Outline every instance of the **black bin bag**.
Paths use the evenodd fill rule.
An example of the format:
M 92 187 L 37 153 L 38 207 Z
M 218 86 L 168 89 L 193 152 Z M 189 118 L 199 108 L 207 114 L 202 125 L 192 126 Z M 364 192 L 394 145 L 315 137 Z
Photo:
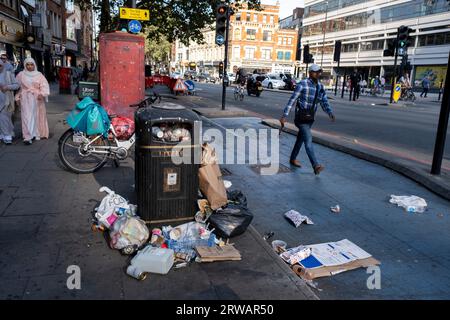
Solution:
M 211 227 L 215 228 L 214 233 L 218 236 L 222 238 L 231 238 L 240 235 L 245 232 L 253 219 L 253 215 L 245 206 L 233 204 L 230 204 L 222 210 L 218 210 L 210 216 L 209 221 Z

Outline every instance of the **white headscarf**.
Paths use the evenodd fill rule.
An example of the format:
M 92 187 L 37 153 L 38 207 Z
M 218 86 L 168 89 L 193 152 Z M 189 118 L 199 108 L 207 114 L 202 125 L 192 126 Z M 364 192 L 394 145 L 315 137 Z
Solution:
M 30 57 L 29 57 L 24 60 L 24 68 L 23 73 L 28 77 L 34 77 L 40 74 L 41 73 L 37 70 L 37 66 L 36 63 L 34 59 Z M 28 71 L 26 67 L 27 64 L 31 64 L 31 63 L 35 65 L 34 71 Z

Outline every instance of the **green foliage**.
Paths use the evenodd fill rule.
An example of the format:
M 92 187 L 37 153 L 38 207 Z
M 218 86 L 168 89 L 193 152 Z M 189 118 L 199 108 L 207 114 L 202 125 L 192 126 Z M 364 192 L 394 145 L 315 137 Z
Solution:
M 215 19 L 215 8 L 222 0 L 151 0 L 149 1 L 141 1 L 137 3 L 138 8 L 147 9 L 150 11 L 150 21 L 143 23 L 144 27 L 156 27 L 148 29 L 148 37 L 152 39 L 159 39 L 163 36 L 167 41 L 172 42 L 177 39 L 186 44 L 192 41 L 201 42 L 203 38 L 202 30 L 214 23 Z M 117 14 L 117 8 L 128 2 L 121 0 L 74 0 L 82 8 L 92 8 L 100 13 L 100 30 L 103 31 L 115 30 L 114 18 Z M 239 8 L 246 3 L 252 9 L 261 10 L 261 0 L 228 0 L 235 8 Z

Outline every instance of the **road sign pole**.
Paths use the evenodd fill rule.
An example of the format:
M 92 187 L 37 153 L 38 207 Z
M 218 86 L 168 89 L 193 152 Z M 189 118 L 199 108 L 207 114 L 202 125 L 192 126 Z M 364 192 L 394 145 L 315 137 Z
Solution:
M 132 8 L 136 8 L 136 0 L 131 0 L 131 6 Z
M 398 45 L 399 39 L 399 32 L 397 32 L 397 37 L 395 45 L 395 50 L 394 69 L 394 73 L 391 80 L 392 84 L 391 85 L 390 104 L 394 103 L 393 102 L 393 98 L 394 90 L 397 74 L 397 63 L 398 55 L 399 43 Z
M 225 48 L 224 69 L 223 83 L 222 100 L 222 110 L 225 110 L 226 102 L 226 92 L 227 86 L 229 82 L 227 69 L 228 67 L 228 47 L 229 37 L 230 19 L 231 11 L 230 13 L 231 8 L 227 6 L 227 14 L 226 27 Z
M 444 89 L 439 120 L 434 153 L 431 174 L 435 175 L 439 175 L 441 171 L 442 162 L 444 151 L 446 139 L 449 118 L 450 112 L 450 90 L 447 88 L 450 88 L 450 77 L 449 72 L 447 72 Z M 449 55 L 449 59 L 448 66 L 450 63 L 450 52 Z
M 340 61 L 340 60 L 339 58 L 338 62 L 337 71 L 336 77 L 335 90 L 335 97 L 337 94 L 337 90 L 339 78 Z

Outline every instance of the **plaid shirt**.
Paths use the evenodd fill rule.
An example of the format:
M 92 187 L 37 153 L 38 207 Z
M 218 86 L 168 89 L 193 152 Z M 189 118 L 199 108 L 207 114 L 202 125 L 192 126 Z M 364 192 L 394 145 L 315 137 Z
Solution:
M 284 114 L 287 118 L 292 107 L 298 102 L 299 108 L 306 109 L 310 109 L 313 107 L 316 90 L 316 86 L 318 86 L 319 90 L 317 102 L 321 104 L 322 109 L 330 116 L 333 112 L 328 100 L 324 86 L 320 82 L 316 85 L 309 77 L 308 79 L 302 80 L 297 86 L 295 92 L 294 92 L 284 110 Z M 317 110 L 317 105 L 316 103 L 314 112 L 318 111 Z

